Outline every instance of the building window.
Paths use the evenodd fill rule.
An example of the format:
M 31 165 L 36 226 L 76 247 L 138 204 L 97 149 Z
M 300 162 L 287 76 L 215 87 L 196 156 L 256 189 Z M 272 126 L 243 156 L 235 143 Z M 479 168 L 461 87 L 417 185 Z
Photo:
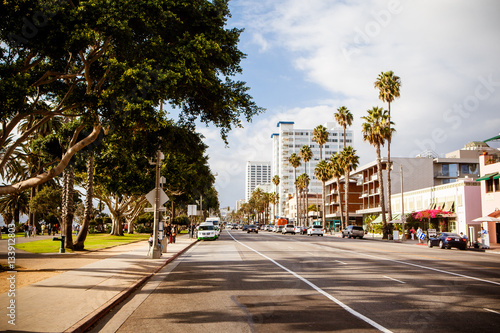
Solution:
M 500 192 L 500 179 L 493 179 L 494 186 L 495 190 L 495 192 Z
M 493 187 L 494 181 L 493 183 L 493 179 L 489 178 L 491 179 L 486 180 L 486 191 L 487 193 L 492 192 L 494 191 Z

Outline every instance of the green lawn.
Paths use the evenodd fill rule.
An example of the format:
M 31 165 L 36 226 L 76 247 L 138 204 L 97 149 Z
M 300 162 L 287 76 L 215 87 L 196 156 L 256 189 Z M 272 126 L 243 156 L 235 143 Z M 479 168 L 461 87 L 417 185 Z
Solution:
M 148 234 L 126 234 L 123 236 L 111 236 L 108 234 L 89 234 L 85 242 L 85 250 L 93 250 L 105 248 L 113 246 L 125 244 L 150 238 Z M 59 252 L 60 245 L 60 241 L 52 241 L 52 239 L 46 239 L 44 240 L 34 241 L 15 245 L 16 248 L 33 253 L 55 253 Z M 71 250 L 66 249 L 66 251 L 71 252 Z

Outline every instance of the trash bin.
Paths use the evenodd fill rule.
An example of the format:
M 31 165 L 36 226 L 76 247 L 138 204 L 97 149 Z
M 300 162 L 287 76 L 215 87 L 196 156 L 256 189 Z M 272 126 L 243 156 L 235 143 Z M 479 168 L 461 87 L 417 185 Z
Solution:
M 394 230 L 393 233 L 393 240 L 398 241 L 399 239 L 399 232 L 398 230 Z

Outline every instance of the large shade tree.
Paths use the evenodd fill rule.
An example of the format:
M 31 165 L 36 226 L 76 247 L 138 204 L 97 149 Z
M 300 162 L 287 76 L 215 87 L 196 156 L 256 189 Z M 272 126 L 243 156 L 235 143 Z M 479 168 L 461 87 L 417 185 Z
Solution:
M 18 181 L 0 186 L 0 194 L 20 192 L 43 183 L 61 174 L 76 153 L 102 137 L 101 127 L 117 132 L 122 124 L 132 122 L 140 126 L 146 126 L 145 116 L 156 113 L 160 101 L 165 100 L 180 110 L 181 122 L 191 123 L 198 119 L 205 124 L 216 124 L 225 140 L 232 127 L 241 126 L 241 118 L 248 120 L 261 111 L 252 101 L 245 83 L 231 79 L 241 71 L 240 62 L 245 55 L 236 47 L 241 30 L 226 28 L 229 12 L 227 0 L 210 1 L 202 0 L 188 2 L 167 0 L 141 2 L 129 0 L 113 1 L 94 0 L 82 1 L 43 1 L 22 0 L 0 2 L 0 89 L 2 93 L 0 103 L 1 115 L 0 149 L 4 152 L 0 157 L 0 171 L 17 158 L 16 149 L 28 140 L 32 133 L 56 116 L 63 116 L 80 120 L 80 125 L 75 128 L 61 156 L 38 174 L 28 176 Z M 18 136 L 13 135 L 21 122 L 30 117 L 34 119 Z M 80 135 L 83 129 L 91 126 L 85 137 Z
M 379 99 L 383 101 L 388 103 L 388 122 L 391 123 L 391 104 L 395 99 L 400 97 L 400 93 L 401 81 L 400 77 L 395 75 L 393 71 L 388 71 L 380 73 L 375 82 L 374 87 L 379 90 Z M 392 131 L 390 131 L 387 136 L 387 157 L 388 163 L 392 168 L 391 159 L 391 149 L 390 149 L 392 137 Z M 391 173 L 388 169 L 387 178 L 387 193 L 389 199 L 391 196 Z M 392 213 L 391 202 L 392 201 L 388 200 L 388 214 L 389 220 L 392 220 Z
M 388 113 L 380 107 L 374 107 L 367 111 L 368 115 L 361 117 L 365 122 L 362 125 L 362 130 L 363 140 L 366 141 L 375 147 L 376 151 L 377 171 L 377 179 L 379 186 L 379 194 L 383 227 L 383 238 L 388 239 L 389 230 L 386 217 L 386 203 L 383 185 L 381 153 L 381 146 L 383 146 L 390 131 L 390 124 L 388 120 Z

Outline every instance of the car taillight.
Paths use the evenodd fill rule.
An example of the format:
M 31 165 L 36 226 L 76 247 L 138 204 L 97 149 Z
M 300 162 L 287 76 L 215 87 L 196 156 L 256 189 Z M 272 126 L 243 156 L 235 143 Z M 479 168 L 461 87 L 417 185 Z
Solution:
M 460 240 L 465 242 L 467 240 L 465 238 L 461 238 Z
M 446 239 L 445 237 L 445 240 L 450 241 L 453 239 L 451 237 L 447 237 Z

